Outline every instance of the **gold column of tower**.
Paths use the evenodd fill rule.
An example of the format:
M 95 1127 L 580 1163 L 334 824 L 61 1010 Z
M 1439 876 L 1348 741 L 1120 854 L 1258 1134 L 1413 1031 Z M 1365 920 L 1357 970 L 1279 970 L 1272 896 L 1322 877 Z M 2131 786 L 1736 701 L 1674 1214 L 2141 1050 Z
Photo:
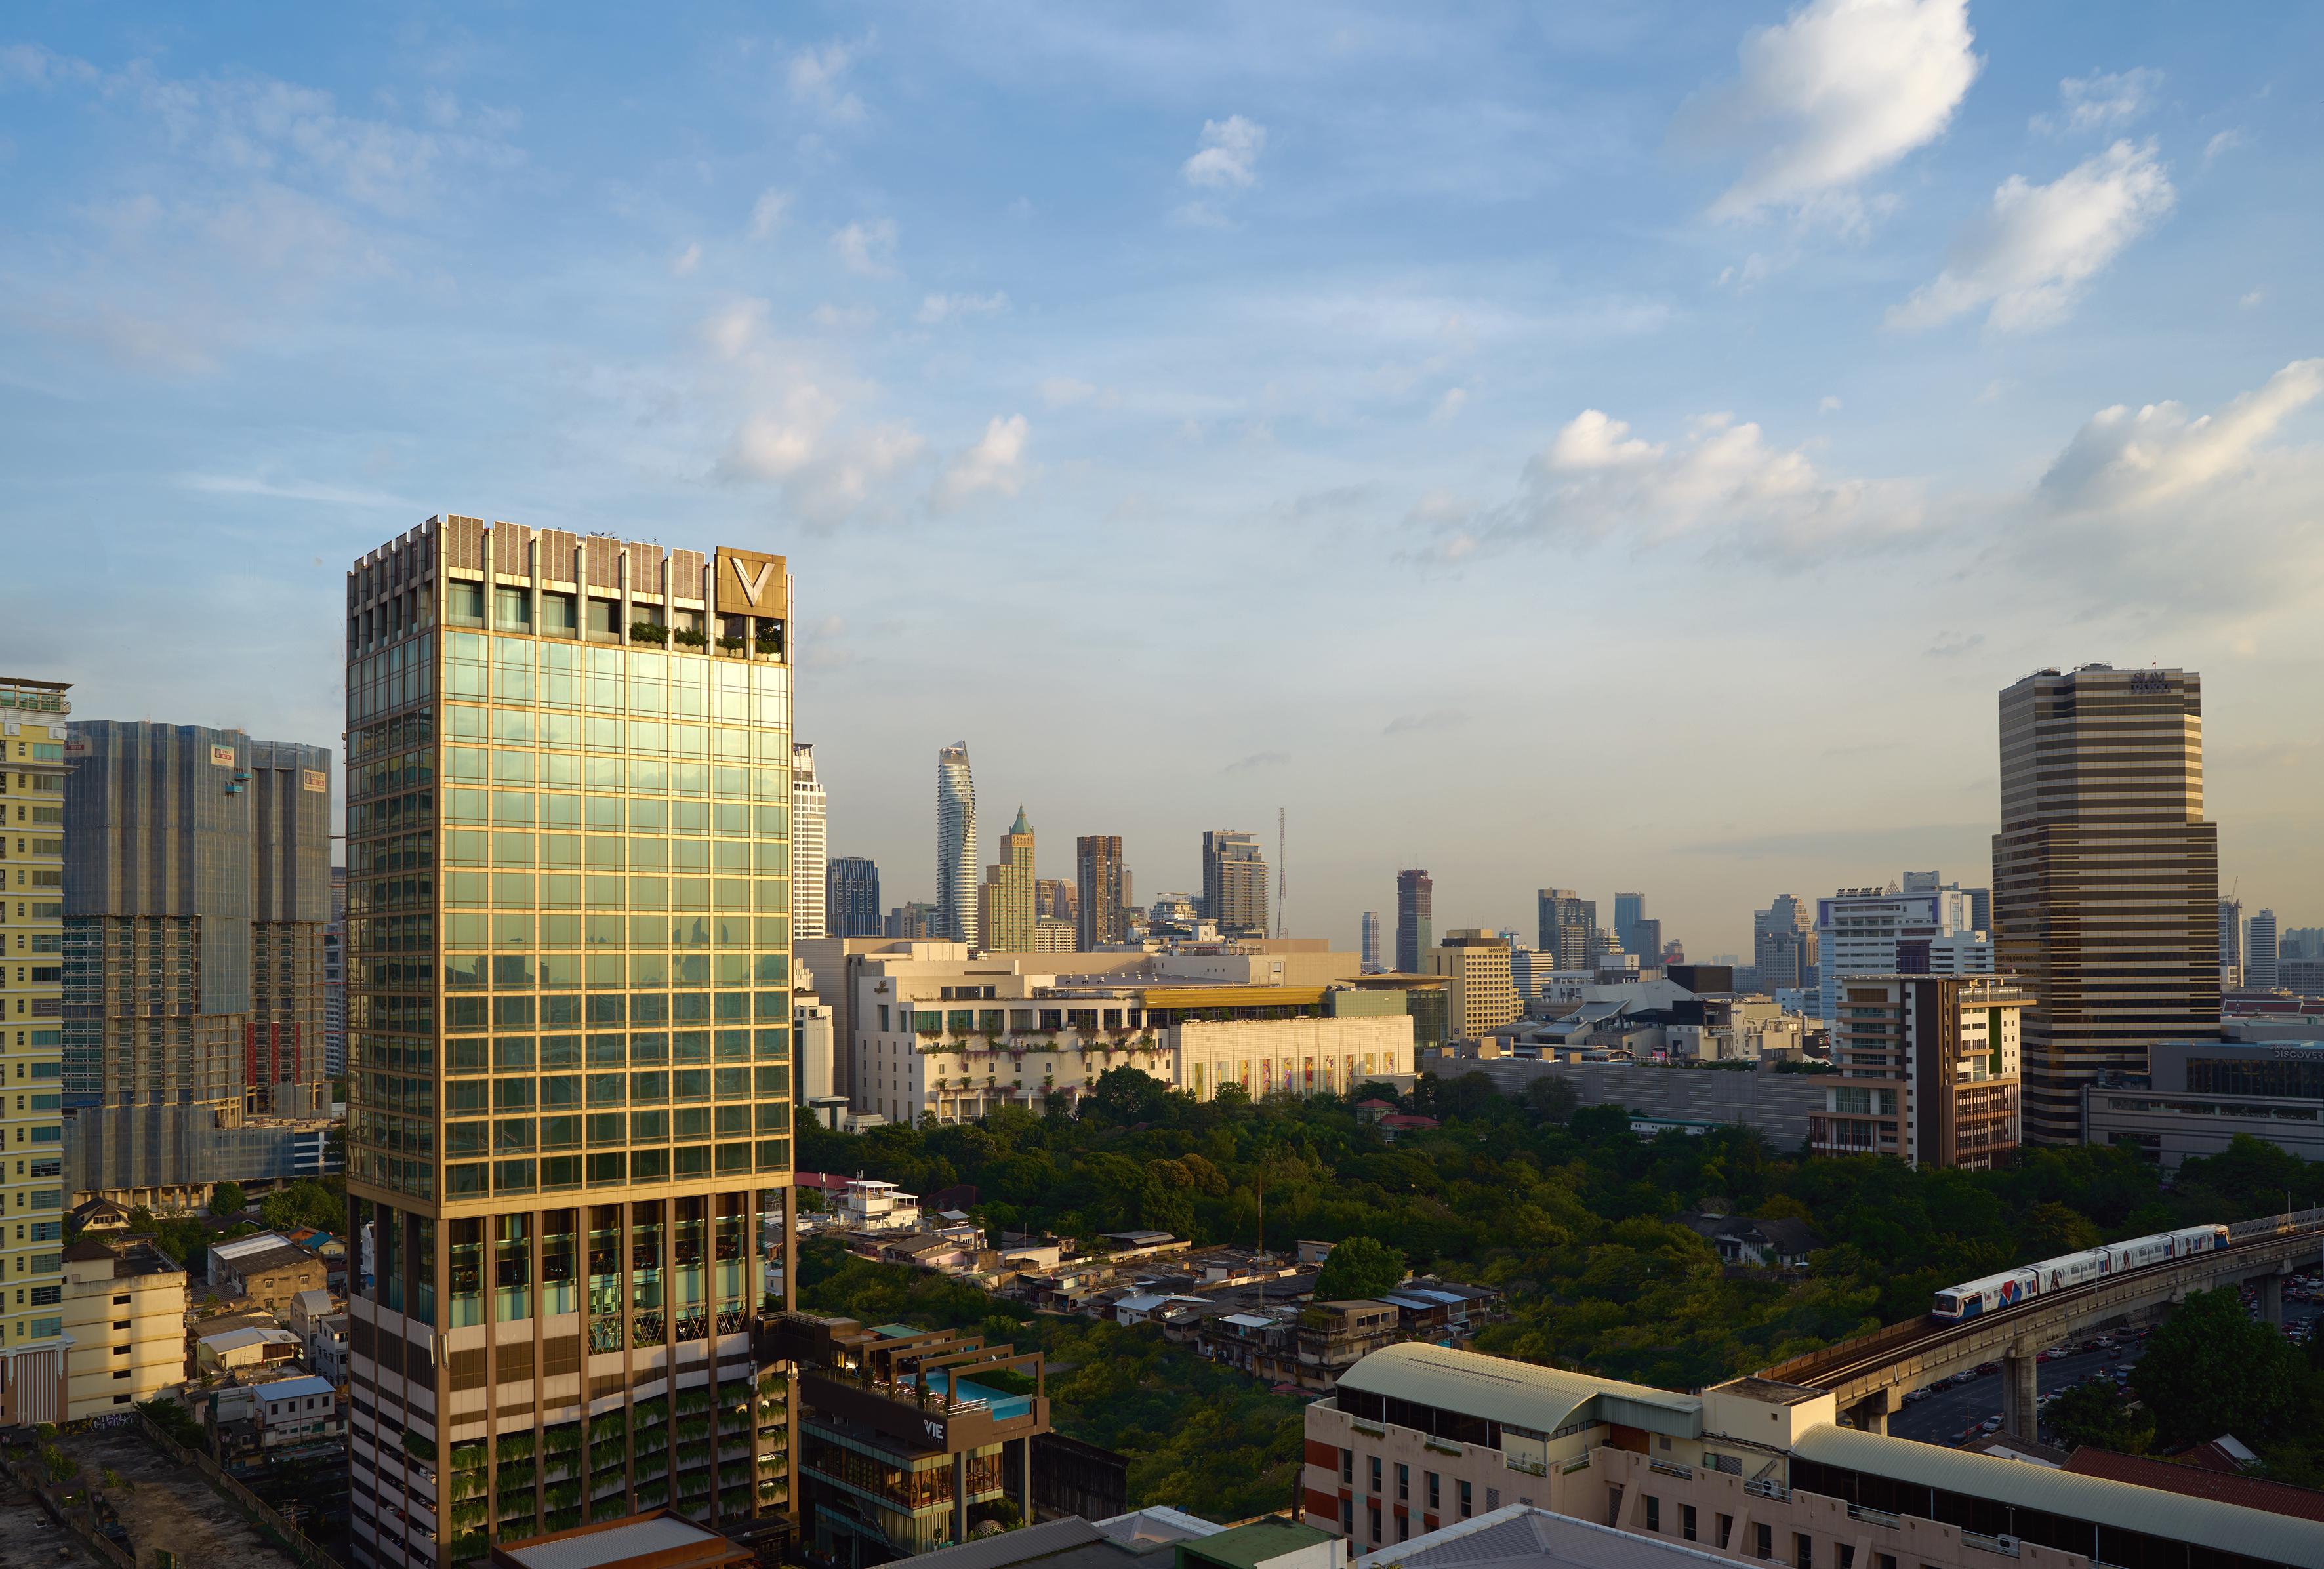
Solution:
M 663 1505 L 705 1522 L 785 1518 L 791 1508 L 790 1375 L 752 1332 L 758 1313 L 790 1302 L 789 582 L 782 558 L 722 549 L 713 555 L 454 516 L 434 519 L 360 559 L 348 577 L 347 943 L 350 1232 L 360 1247 L 350 1312 L 354 1555 L 374 1566 L 472 1562 L 501 1543 Z
M 64 748 L 69 704 L 65 683 L 0 678 L 0 1072 L 7 1081 L 0 1089 L 0 1200 L 9 1214 L 0 1240 L 0 1426 L 64 1421 L 66 1354 L 62 1326 L 61 1046 Z

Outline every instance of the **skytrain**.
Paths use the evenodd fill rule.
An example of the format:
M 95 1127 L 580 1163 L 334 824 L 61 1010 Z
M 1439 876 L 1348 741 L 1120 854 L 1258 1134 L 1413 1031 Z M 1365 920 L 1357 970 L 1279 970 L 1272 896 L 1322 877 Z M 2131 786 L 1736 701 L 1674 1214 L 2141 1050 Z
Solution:
M 2038 1297 L 2070 1290 L 2104 1278 L 2227 1248 L 2231 1232 L 2226 1224 L 2209 1224 L 2133 1239 L 2064 1255 L 1939 1290 L 1933 1297 L 1932 1318 L 1958 1322 Z

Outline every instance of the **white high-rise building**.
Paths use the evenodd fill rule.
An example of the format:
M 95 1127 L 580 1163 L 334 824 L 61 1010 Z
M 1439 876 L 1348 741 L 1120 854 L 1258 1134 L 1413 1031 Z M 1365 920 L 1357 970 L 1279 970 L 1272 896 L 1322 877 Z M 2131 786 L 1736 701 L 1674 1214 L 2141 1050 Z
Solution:
M 1911 891 L 1902 891 L 1893 882 L 1886 887 L 1844 889 L 1817 901 L 1818 985 L 1812 993 L 1816 1017 L 1831 1020 L 1836 982 L 1844 976 L 1908 974 L 1981 974 L 1993 973 L 1993 951 L 1988 935 L 1971 927 L 1972 893 L 1953 884 L 1935 885 L 1934 874 L 1916 874 Z
M 965 741 L 940 749 L 936 786 L 936 918 L 935 938 L 979 946 L 978 891 L 979 862 L 973 775 Z
M 2279 983 L 2277 918 L 2272 909 L 2262 909 L 2248 919 L 2244 959 L 2246 984 L 2256 988 L 2273 988 Z
M 793 742 L 792 752 L 793 772 L 791 843 L 793 940 L 827 936 L 826 890 L 826 797 L 816 770 L 811 744 Z

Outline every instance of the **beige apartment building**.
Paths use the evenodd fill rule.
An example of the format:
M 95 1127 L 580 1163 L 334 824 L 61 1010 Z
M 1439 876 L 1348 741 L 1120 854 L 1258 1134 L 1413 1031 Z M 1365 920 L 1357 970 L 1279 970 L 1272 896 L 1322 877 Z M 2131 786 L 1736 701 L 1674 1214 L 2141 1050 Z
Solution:
M 1480 928 L 1447 932 L 1442 944 L 1425 953 L 1429 974 L 1449 980 L 1449 1021 L 1452 1040 L 1478 1040 L 1522 1016 L 1525 1010 L 1512 980 L 1510 946 L 1507 940 Z
M 1847 975 L 1832 983 L 1834 1072 L 1815 1077 L 1826 1095 L 1822 1114 L 1810 1117 L 1809 1146 L 1819 1154 L 1896 1154 L 1909 1164 L 1987 1170 L 2020 1143 L 2021 1017 L 2033 1001 L 2029 993 L 1993 976 Z
M 188 1273 L 147 1239 L 110 1241 L 84 1237 L 64 1253 L 64 1333 L 70 1342 L 68 1356 L 69 1398 L 65 1420 L 78 1421 L 126 1408 L 185 1382 Z

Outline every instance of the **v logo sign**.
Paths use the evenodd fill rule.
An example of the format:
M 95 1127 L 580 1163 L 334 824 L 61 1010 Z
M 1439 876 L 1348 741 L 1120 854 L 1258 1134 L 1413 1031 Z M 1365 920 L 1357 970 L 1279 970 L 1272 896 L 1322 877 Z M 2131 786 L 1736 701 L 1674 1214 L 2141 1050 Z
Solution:
M 745 597 L 755 606 L 759 604 L 775 563 L 771 560 L 756 563 L 755 573 L 750 570 L 743 560 L 739 558 L 728 558 Z

